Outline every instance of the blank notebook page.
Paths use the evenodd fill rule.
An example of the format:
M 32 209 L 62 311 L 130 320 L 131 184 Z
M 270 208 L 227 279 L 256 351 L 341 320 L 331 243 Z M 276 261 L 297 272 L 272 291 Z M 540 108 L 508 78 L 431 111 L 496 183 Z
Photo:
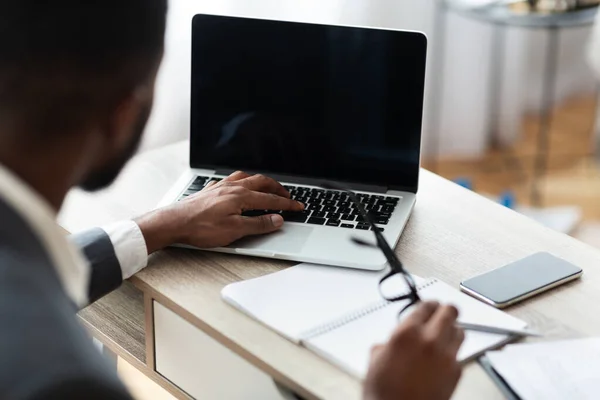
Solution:
M 378 282 L 385 272 L 375 272 L 354 270 L 308 264 L 301 264 L 282 271 L 254 279 L 229 285 L 222 290 L 224 300 L 295 342 L 300 342 L 304 334 L 341 317 L 376 303 L 382 303 L 382 299 L 378 291 Z M 422 278 L 414 277 L 419 282 L 424 282 Z
M 366 375 L 371 348 L 375 345 L 386 342 L 398 323 L 398 313 L 406 303 L 393 303 L 352 321 L 337 327 L 332 326 L 330 331 L 315 336 L 304 341 L 305 345 L 309 348 L 357 377 L 362 378 Z M 526 323 L 492 307 L 486 305 L 464 294 L 444 283 L 435 280 L 424 285 L 425 287 L 419 291 L 423 300 L 434 300 L 444 304 L 451 304 L 457 307 L 460 313 L 459 320 L 463 322 L 474 323 L 516 329 L 522 329 L 526 327 Z M 472 358 L 491 348 L 504 344 L 510 337 L 502 335 L 468 331 L 465 335 L 465 340 L 458 354 L 458 360 L 464 361 Z

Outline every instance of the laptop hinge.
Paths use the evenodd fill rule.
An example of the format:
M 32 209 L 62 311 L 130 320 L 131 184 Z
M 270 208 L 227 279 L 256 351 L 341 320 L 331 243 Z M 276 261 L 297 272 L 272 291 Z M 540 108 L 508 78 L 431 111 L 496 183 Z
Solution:
M 320 186 L 326 179 L 311 178 L 294 176 L 282 174 L 268 173 L 264 174 L 280 182 L 288 182 L 292 184 L 308 185 L 313 186 Z M 389 188 L 384 186 L 354 183 L 333 181 L 337 182 L 354 191 L 359 191 L 386 194 L 388 192 Z M 217 175 L 229 175 L 236 171 L 232 169 L 219 169 L 215 171 Z M 252 174 L 260 173 L 262 172 L 250 171 L 245 171 Z

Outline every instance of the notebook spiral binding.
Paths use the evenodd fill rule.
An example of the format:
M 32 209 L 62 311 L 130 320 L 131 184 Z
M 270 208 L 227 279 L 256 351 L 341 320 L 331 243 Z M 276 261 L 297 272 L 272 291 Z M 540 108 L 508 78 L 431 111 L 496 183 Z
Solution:
M 301 341 L 306 341 L 339 328 L 347 324 L 395 303 L 385 300 L 381 300 L 356 311 L 347 314 L 331 322 L 307 331 L 302 334 L 300 338 Z M 431 279 L 425 283 L 417 286 L 417 290 L 421 291 L 428 287 L 433 285 L 438 282 L 436 279 Z

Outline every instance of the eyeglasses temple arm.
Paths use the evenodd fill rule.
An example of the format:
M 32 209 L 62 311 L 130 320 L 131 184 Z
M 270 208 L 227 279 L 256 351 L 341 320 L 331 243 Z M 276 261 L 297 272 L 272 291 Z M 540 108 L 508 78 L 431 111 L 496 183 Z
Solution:
M 391 268 L 394 273 L 400 273 L 405 275 L 409 275 L 398 258 L 385 239 L 370 216 L 366 211 L 354 192 L 340 185 L 326 182 L 321 184 L 322 188 L 341 191 L 346 193 L 354 204 L 363 218 L 367 221 L 372 228 L 377 240 L 378 246 L 382 251 Z M 420 299 L 411 277 L 405 278 L 409 281 L 413 295 L 417 300 Z M 358 242 L 360 245 L 364 243 Z

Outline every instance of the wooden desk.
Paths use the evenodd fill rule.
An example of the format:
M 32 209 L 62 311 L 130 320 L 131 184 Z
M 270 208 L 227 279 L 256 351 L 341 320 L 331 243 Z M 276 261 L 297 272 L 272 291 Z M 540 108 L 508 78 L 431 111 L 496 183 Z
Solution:
M 81 313 L 82 318 L 95 336 L 179 397 L 186 395 L 155 372 L 154 318 L 153 305 L 166 309 L 183 318 L 186 324 L 213 339 L 280 383 L 308 398 L 331 399 L 360 399 L 361 386 L 358 381 L 310 352 L 293 344 L 224 303 L 219 293 L 226 284 L 280 270 L 292 264 L 283 262 L 177 249 L 171 249 L 152 256 L 148 267 L 131 279 L 131 283 Z M 590 306 L 600 301 L 600 252 L 572 238 L 555 232 L 426 171 L 422 171 L 416 208 L 396 251 L 411 272 L 424 277 L 434 276 L 456 287 L 462 279 L 490 270 L 538 251 L 549 251 L 583 268 L 583 280 L 562 287 L 510 309 L 510 313 L 525 320 L 546 334 L 546 339 L 593 335 L 600 334 L 600 315 Z M 75 193 L 68 200 L 60 220 L 66 228 L 72 230 L 138 214 L 152 208 L 186 165 L 187 144 L 181 143 L 137 158 L 112 189 L 94 196 Z M 501 395 L 476 364 L 472 363 L 465 368 L 455 399 L 501 399 Z

